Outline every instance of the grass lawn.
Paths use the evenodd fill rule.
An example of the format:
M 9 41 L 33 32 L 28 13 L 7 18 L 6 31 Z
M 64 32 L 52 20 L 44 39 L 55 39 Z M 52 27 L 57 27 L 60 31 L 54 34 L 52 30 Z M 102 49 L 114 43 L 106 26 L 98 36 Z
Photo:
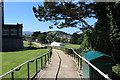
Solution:
M 52 46 L 49 44 L 41 44 L 44 46 Z
M 76 44 L 65 43 L 65 47 L 72 48 L 80 48 L 80 45 Z M 50 46 L 50 44 L 41 44 L 44 46 Z
M 7 72 L 13 68 L 14 68 L 23 63 L 29 60 L 39 56 L 48 52 L 48 50 L 46 49 L 38 49 L 34 50 L 27 50 L 19 51 L 5 52 L 0 53 L 1 56 L 2 54 L 2 74 L 6 73 Z M 26 65 L 22 67 L 20 71 L 15 71 L 15 77 L 18 78 L 26 78 L 27 76 L 27 65 Z M 30 63 L 30 69 L 31 69 L 30 73 L 32 73 L 31 76 L 35 71 L 35 62 L 36 61 Z M 29 42 L 24 42 L 24 44 L 27 48 L 28 43 Z M 5 77 L 9 78 L 11 76 L 9 75 Z M 39 62 L 39 67 L 40 65 L 40 60 Z M 32 44 L 35 46 L 37 45 Z
M 80 45 L 76 44 L 65 44 L 65 47 L 72 48 L 80 48 Z
M 30 42 L 24 41 L 24 47 L 29 47 L 30 45 L 29 46 Z M 36 46 L 33 42 L 31 46 L 33 47 L 40 48 L 39 46 Z

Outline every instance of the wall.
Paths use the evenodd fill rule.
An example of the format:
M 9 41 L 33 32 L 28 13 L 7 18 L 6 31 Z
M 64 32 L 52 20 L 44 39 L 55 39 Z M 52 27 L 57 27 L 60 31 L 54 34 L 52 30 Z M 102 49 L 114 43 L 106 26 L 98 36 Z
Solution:
M 3 51 L 7 51 L 18 50 L 23 49 L 23 40 L 21 39 L 3 39 L 2 43 L 3 41 Z
M 0 0 L 0 53 L 2 50 L 2 31 L 3 19 L 3 14 L 2 9 L 3 11 L 2 5 L 3 7 L 2 0 Z

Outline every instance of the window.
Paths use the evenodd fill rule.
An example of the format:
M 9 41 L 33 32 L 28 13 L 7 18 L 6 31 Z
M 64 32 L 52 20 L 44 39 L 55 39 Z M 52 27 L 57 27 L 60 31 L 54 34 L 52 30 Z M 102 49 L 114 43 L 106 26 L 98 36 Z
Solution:
M 17 28 L 11 28 L 10 31 L 10 35 L 16 35 L 14 36 L 18 35 L 17 30 Z
M 18 35 L 17 28 L 10 28 L 12 29 L 7 28 L 3 28 L 3 35 L 6 36 L 11 36 L 9 35 L 13 36 L 17 36 Z
M 9 33 L 9 29 L 8 28 L 4 28 L 3 31 L 3 35 L 7 35 L 8 37 Z

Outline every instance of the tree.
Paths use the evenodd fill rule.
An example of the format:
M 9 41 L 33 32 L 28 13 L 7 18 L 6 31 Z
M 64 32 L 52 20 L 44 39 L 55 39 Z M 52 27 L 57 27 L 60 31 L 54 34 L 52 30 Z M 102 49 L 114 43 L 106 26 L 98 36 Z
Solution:
M 51 35 L 47 35 L 46 40 L 47 38 L 48 43 L 50 43 L 54 41 L 53 38 L 53 36 Z
M 80 44 L 82 41 L 82 36 L 83 38 L 82 34 L 73 33 L 71 36 L 72 36 L 70 42 L 70 43 L 75 44 Z
M 54 35 L 53 41 L 60 42 L 60 38 L 55 36 Z
M 65 38 L 61 38 L 60 41 L 60 42 L 67 43 L 69 41 Z
M 119 36 L 120 32 L 119 34 L 120 29 L 119 24 L 120 26 L 120 20 L 118 16 L 120 16 L 120 2 L 116 3 L 114 2 L 112 3 L 96 3 L 95 11 L 96 15 L 98 18 L 98 20 L 95 26 L 95 27 L 94 31 L 90 32 L 92 33 L 90 34 L 88 39 L 90 44 L 91 44 L 91 47 L 98 51 L 100 51 L 107 54 L 112 56 L 115 62 L 116 63 L 120 63 L 119 60 L 120 59 L 119 55 L 120 49 L 119 50 L 120 45 L 118 45 L 120 41 L 120 34 Z
M 45 32 L 38 35 L 38 41 L 44 44 L 46 44 L 47 43 L 46 34 Z
M 24 40 L 31 41 L 33 40 L 32 36 L 28 34 L 25 34 L 24 36 L 23 34 Z
M 88 4 L 84 2 L 79 2 L 75 3 L 69 2 L 44 2 L 44 5 L 42 6 L 39 5 L 38 8 L 34 7 L 33 8 L 34 14 L 35 12 L 35 17 L 40 21 L 53 21 L 53 23 L 54 24 L 50 26 L 51 29 L 53 25 L 58 26 L 57 27 L 57 28 L 72 27 L 78 27 L 80 29 L 82 28 L 79 26 L 76 25 L 81 25 L 81 23 L 85 23 L 83 25 L 87 26 L 85 27 L 91 29 L 92 29 L 92 26 L 88 24 L 85 20 L 85 18 L 87 18 L 96 17 L 94 11 L 91 6 L 95 5 L 93 4 L 95 3 L 90 3 Z
M 33 8 L 34 14 L 35 12 L 35 17 L 40 21 L 53 21 L 53 25 L 56 25 L 58 29 L 59 28 L 70 27 L 75 27 L 82 30 L 84 33 L 84 38 L 81 45 L 82 45 L 84 50 L 88 51 L 92 49 L 99 51 L 112 56 L 115 57 L 116 61 L 119 61 L 120 57 L 119 56 L 120 49 L 119 48 L 118 42 L 120 42 L 120 26 L 119 28 L 120 22 L 120 17 L 119 19 L 120 13 L 120 2 L 116 3 L 116 2 L 111 3 L 111 2 L 98 3 L 92 2 L 93 3 L 77 2 L 76 3 L 70 2 L 45 2 L 43 6 L 38 6 L 38 8 L 34 7 Z M 85 18 L 90 18 L 92 17 L 98 19 L 97 23 L 96 23 L 94 28 L 85 21 Z M 82 28 L 81 27 L 81 23 L 83 23 Z M 49 27 L 52 28 L 52 26 Z M 87 49 L 84 49 L 85 48 Z
M 37 32 L 33 32 L 32 36 L 34 41 L 36 38 L 37 40 L 38 35 L 42 32 L 38 31 L 35 31 Z

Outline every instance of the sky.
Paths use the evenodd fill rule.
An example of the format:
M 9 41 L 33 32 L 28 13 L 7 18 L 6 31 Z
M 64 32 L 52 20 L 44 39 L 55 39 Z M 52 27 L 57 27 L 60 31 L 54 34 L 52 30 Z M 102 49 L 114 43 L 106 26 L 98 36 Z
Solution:
M 56 29 L 58 28 L 49 29 L 49 26 L 53 23 L 49 22 L 40 22 L 36 19 L 38 18 L 35 18 L 32 8 L 33 6 L 38 7 L 36 6 L 41 5 L 44 3 L 42 2 L 5 2 L 4 5 L 4 23 L 7 24 L 13 24 L 22 23 L 23 25 L 23 31 L 33 31 L 31 32 L 36 31 L 46 32 L 49 31 L 59 31 L 57 30 L 63 31 L 67 33 L 71 34 L 77 31 L 79 31 L 78 29 L 74 28 L 70 28 Z M 98 20 L 91 18 L 93 19 L 86 19 L 89 24 L 92 25 Z

